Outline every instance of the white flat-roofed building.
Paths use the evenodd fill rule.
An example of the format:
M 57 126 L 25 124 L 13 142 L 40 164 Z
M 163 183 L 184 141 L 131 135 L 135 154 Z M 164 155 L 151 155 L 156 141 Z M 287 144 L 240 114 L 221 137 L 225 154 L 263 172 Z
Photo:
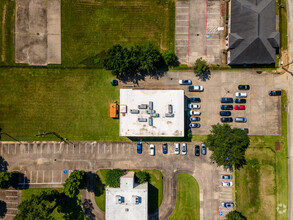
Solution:
M 140 137 L 147 137 L 151 136 L 156 137 L 184 137 L 184 90 L 146 90 L 124 89 L 120 89 L 120 136 L 125 136 L 129 137 L 133 136 Z
M 106 217 L 106 220 L 148 220 L 148 183 L 140 184 L 135 184 L 134 179 L 134 172 L 130 171 L 125 175 L 120 178 L 120 188 L 114 188 L 106 187 L 106 209 L 105 213 Z

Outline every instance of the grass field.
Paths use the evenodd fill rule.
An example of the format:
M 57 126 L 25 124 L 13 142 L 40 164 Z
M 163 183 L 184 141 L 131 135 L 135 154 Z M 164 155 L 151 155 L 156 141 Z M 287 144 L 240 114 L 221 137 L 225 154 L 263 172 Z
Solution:
M 50 216 L 51 216 L 55 219 L 59 220 L 64 219 L 71 219 L 82 220 L 86 219 L 84 214 L 80 205 L 80 193 L 78 196 L 78 200 L 77 200 L 73 198 L 71 199 L 69 198 L 62 200 L 62 213 L 59 213 L 56 208 Z M 23 201 L 30 198 L 33 194 L 38 194 L 38 195 L 43 191 L 47 191 L 54 190 L 61 191 L 60 189 L 44 188 L 32 188 L 28 189 L 22 190 L 22 201 Z
M 15 3 L 14 1 L 6 0 L 1 0 L 0 3 L 0 55 L 0 65 L 3 64 L 10 64 L 14 63 L 14 7 Z
M 279 15 L 279 23 L 280 41 L 280 47 L 282 50 L 286 50 L 288 47 L 287 30 L 287 13 L 286 0 L 278 0 L 276 5 L 277 9 L 276 9 Z M 280 5 L 284 5 L 284 7 L 279 7 Z
M 163 197 L 163 184 L 162 173 L 158 170 L 151 170 L 145 169 L 147 170 L 142 170 L 148 172 L 150 175 L 150 180 L 148 190 L 149 190 L 148 195 L 148 213 L 152 213 L 161 205 Z M 105 182 L 106 174 L 108 171 L 108 169 L 100 169 L 97 173 L 98 176 L 95 191 L 95 199 L 96 203 L 101 210 L 105 212 Z M 135 171 L 139 171 L 137 170 L 132 170 Z
M 143 44 L 149 41 L 154 43 L 158 47 L 163 50 L 169 49 L 174 50 L 175 13 L 175 4 L 173 0 L 160 0 L 156 1 L 150 0 L 89 0 L 85 1 L 79 0 L 62 0 L 62 65 L 69 66 L 74 66 L 78 65 L 85 66 L 92 66 L 96 57 L 103 58 L 106 50 L 113 45 L 118 43 L 124 46 L 128 46 L 134 44 Z
M 200 219 L 200 209 L 199 192 L 199 188 L 198 184 L 195 179 L 191 175 L 183 173 L 181 173 L 177 175 L 177 192 L 176 205 L 174 210 L 172 214 L 169 219 L 170 220 L 180 220 L 178 219 L 187 220 L 195 220 Z
M 17 139 L 22 140 L 42 140 L 34 136 L 40 132 L 44 132 L 53 131 L 70 140 L 126 140 L 119 137 L 119 120 L 109 118 L 109 104 L 115 100 L 119 100 L 119 90 L 109 84 L 112 77 L 111 72 L 103 70 L 67 69 L 23 68 L 0 68 L 0 81 L 3 82 L 0 88 L 0 128 L 5 132 Z M 43 140 L 56 140 L 55 136 L 46 136 Z M 2 135 L 2 140 L 12 140 L 6 136 Z
M 243 213 L 248 219 L 252 219 L 262 217 L 261 219 L 271 219 L 275 218 L 283 220 L 287 219 L 287 209 L 285 213 L 280 213 L 276 211 L 277 205 L 283 204 L 288 208 L 288 180 L 287 135 L 287 115 L 285 105 L 287 102 L 287 97 L 285 91 L 282 91 L 281 110 L 282 114 L 281 118 L 282 124 L 281 136 L 250 136 L 250 148 L 248 148 L 247 153 L 248 165 L 241 170 L 236 172 L 236 188 L 237 192 L 236 194 L 237 210 Z M 280 142 L 281 147 L 281 151 L 275 151 L 275 142 Z

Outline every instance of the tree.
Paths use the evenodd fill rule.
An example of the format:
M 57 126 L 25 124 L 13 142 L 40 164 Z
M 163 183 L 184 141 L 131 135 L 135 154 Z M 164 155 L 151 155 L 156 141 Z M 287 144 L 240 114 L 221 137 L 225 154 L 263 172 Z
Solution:
M 156 70 L 160 65 L 162 60 L 162 56 L 160 52 L 152 43 L 148 43 L 148 44 L 142 47 L 141 55 L 140 64 L 139 70 L 142 71 L 150 72 Z
M 50 219 L 48 220 L 54 219 L 50 214 L 52 213 L 57 206 L 56 200 L 58 199 L 59 193 L 55 190 L 51 190 L 49 191 L 44 191 L 39 195 L 33 194 L 29 199 L 22 201 L 18 207 L 19 212 L 15 217 L 16 220 L 29 219 L 41 220 L 44 219 Z
M 111 187 L 116 187 L 114 188 L 120 187 L 120 178 L 124 173 L 124 171 L 120 169 L 113 169 L 109 170 L 106 174 L 106 185 L 110 186 Z
M 194 66 L 193 67 L 194 73 L 199 76 L 200 76 L 207 72 L 209 69 L 207 62 L 200 57 L 201 58 L 198 58 L 195 62 Z
M 169 50 L 165 51 L 164 50 L 162 57 L 163 55 L 163 58 L 167 66 L 173 66 L 176 60 L 176 56 L 175 53 Z
M 233 212 L 230 212 L 226 215 L 226 219 L 229 220 L 244 220 L 248 219 L 241 214 L 242 213 L 235 211 L 231 211 Z
M 143 171 L 139 171 L 135 173 L 135 176 L 137 180 L 137 182 L 141 184 L 149 181 L 150 177 L 149 173 Z
M 227 124 L 222 125 L 218 124 L 212 126 L 211 134 L 209 134 L 205 142 L 206 145 L 211 152 L 212 150 L 211 160 L 216 161 L 218 166 L 222 166 L 227 167 L 233 166 L 237 169 L 241 168 L 246 163 L 245 156 L 245 152 L 249 144 L 249 139 L 247 133 L 243 130 L 236 128 L 232 128 Z
M 17 188 L 18 186 L 18 178 L 19 172 L 0 172 L 0 188 L 6 189 L 12 186 L 12 187 Z
M 63 183 L 64 188 L 63 190 L 64 194 L 71 198 L 75 197 L 79 194 L 79 190 L 84 188 L 86 185 L 87 181 L 87 177 L 85 171 L 78 170 L 74 170 L 66 180 L 64 184 Z

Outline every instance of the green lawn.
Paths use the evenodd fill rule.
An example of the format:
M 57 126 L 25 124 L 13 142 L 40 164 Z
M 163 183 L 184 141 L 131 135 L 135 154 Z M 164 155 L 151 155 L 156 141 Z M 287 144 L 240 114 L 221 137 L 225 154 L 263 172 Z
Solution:
M 173 0 L 109 0 L 89 0 L 85 1 L 79 0 L 62 0 L 62 65 L 69 66 L 74 66 L 78 65 L 85 66 L 92 66 L 94 59 L 98 57 L 103 58 L 106 50 L 113 45 L 118 43 L 124 46 L 128 46 L 134 44 L 143 44 L 150 41 L 163 50 L 169 49 L 174 50 L 175 14 L 175 4 Z
M 177 175 L 177 193 L 176 204 L 175 209 L 169 219 L 170 220 L 179 220 L 177 219 L 193 220 L 200 219 L 200 209 L 199 190 L 199 186 L 197 182 L 194 178 L 194 177 L 188 174 L 182 173 L 181 173 Z
M 150 175 L 150 180 L 148 190 L 149 188 L 148 201 L 148 209 L 149 207 L 148 213 L 152 213 L 161 205 L 163 197 L 163 182 L 162 173 L 158 170 L 153 170 L 145 169 L 147 170 L 142 170 L 149 173 Z M 106 188 L 105 182 L 106 174 L 108 171 L 108 169 L 100 169 L 97 173 L 98 177 L 97 178 L 97 183 L 95 189 L 95 199 L 96 203 L 101 210 L 105 212 L 105 186 Z M 138 170 L 132 170 L 135 171 L 140 171 Z
M 282 50 L 286 50 L 288 47 L 287 30 L 287 13 L 286 0 L 278 0 L 276 6 L 277 14 L 279 14 L 279 23 L 280 41 L 280 47 Z M 280 5 L 284 5 L 284 7 L 277 7 Z
M 125 140 L 127 139 L 119 136 L 119 120 L 109 118 L 109 104 L 115 100 L 119 100 L 119 90 L 110 85 L 110 81 L 113 77 L 109 71 L 101 70 L 71 69 L 21 68 L 0 68 L 0 80 L 2 83 L 0 89 L 0 127 L 3 131 L 20 140 L 41 140 L 34 136 L 40 132 L 44 132 L 53 131 L 70 140 Z M 47 136 L 42 140 L 56 140 L 54 136 Z M 2 140 L 11 140 L 6 136 L 2 135 Z
M 14 1 L 6 0 L 1 0 L 0 3 L 0 55 L 0 65 L 7 64 L 13 64 L 14 62 L 14 9 L 15 3 Z
M 249 164 L 239 171 L 236 172 L 236 188 L 237 192 L 236 194 L 237 210 L 243 213 L 248 219 L 252 219 L 261 217 L 261 219 L 270 219 L 275 218 L 284 220 L 287 219 L 287 211 L 280 215 L 276 210 L 277 204 L 285 204 L 288 208 L 288 174 L 287 141 L 287 114 L 284 106 L 287 102 L 287 97 L 285 91 L 282 91 L 281 106 L 282 117 L 281 115 L 282 127 L 281 136 L 250 136 L 250 146 L 247 151 L 246 156 Z M 280 142 L 281 147 L 281 151 L 275 151 L 275 142 Z M 251 164 L 251 160 L 255 162 L 255 164 Z

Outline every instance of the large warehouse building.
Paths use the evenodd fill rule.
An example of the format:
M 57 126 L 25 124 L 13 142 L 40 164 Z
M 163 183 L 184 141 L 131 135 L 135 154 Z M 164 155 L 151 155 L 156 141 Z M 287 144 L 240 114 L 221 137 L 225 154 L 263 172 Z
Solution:
M 184 90 L 144 90 L 122 89 L 120 91 L 120 136 L 135 137 L 184 137 Z

